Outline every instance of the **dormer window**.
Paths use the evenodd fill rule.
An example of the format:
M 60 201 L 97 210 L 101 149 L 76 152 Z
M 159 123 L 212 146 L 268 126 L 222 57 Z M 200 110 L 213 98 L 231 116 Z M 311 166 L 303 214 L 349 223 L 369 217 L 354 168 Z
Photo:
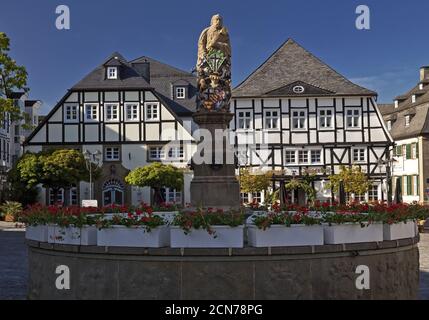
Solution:
M 408 127 L 410 126 L 410 116 L 408 115 L 406 116 L 405 117 L 405 126 Z
M 110 79 L 117 79 L 118 77 L 118 68 L 116 67 L 108 67 L 107 70 L 107 78 Z
M 399 106 L 399 101 L 397 100 L 395 100 L 395 108 L 398 108 Z
M 412 103 L 415 103 L 416 101 L 416 95 L 412 95 Z
M 392 128 L 392 121 L 390 120 L 388 121 L 387 122 L 387 128 L 390 132 Z
M 185 87 L 176 87 L 176 98 L 179 99 L 185 99 L 186 95 L 186 91 Z
M 423 90 L 424 89 L 424 85 L 425 84 L 421 83 L 419 85 L 419 90 Z

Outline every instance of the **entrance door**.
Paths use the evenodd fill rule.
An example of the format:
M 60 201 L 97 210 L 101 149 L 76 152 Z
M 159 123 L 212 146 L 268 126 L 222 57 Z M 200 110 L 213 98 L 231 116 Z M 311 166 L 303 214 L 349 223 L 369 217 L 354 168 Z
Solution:
M 106 206 L 114 204 L 117 205 L 123 205 L 124 203 L 124 187 L 122 183 L 120 181 L 116 180 L 109 180 L 104 183 L 103 188 L 103 205 Z

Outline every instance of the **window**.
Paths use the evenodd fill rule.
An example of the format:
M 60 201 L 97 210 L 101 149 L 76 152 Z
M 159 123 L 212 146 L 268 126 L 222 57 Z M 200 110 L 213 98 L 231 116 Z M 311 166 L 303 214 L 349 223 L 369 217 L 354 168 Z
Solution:
M 399 106 L 399 101 L 397 100 L 395 100 L 395 108 L 398 108 Z
M 60 189 L 57 193 L 56 198 L 54 191 L 51 189 L 49 189 L 49 205 L 53 205 L 62 204 L 64 203 L 64 189 Z
M 412 95 L 412 103 L 415 103 L 416 101 L 416 95 Z
M 239 111 L 238 114 L 238 129 L 251 129 L 252 127 L 252 121 L 251 112 L 249 111 Z
M 159 146 L 155 147 L 150 147 L 149 152 L 149 159 L 153 161 L 155 161 L 163 159 L 165 154 L 164 153 L 163 147 Z
M 98 110 L 98 105 L 94 104 L 86 104 L 85 106 L 85 110 L 86 120 L 93 121 L 98 120 L 98 115 L 97 108 Z
M 410 123 L 410 116 L 408 115 L 406 116 L 405 117 L 405 126 L 408 127 L 409 127 Z
M 249 202 L 249 194 L 247 193 L 243 193 L 239 194 L 241 195 L 241 202 L 244 204 L 248 204 Z
M 317 164 L 321 163 L 321 150 L 312 150 L 310 151 L 311 155 L 311 163 L 313 164 Z
M 118 104 L 105 104 L 105 121 L 115 121 L 119 119 L 119 115 L 118 111 L 119 107 Z
M 293 92 L 297 94 L 301 94 L 304 93 L 305 89 L 303 86 L 294 86 L 292 90 L 293 90 Z
M 117 67 L 108 67 L 107 72 L 107 78 L 110 79 L 117 79 L 118 74 L 117 69 Z
M 365 162 L 365 149 L 363 148 L 357 148 L 353 149 L 353 162 Z
M 368 201 L 370 202 L 374 202 L 379 200 L 378 193 L 378 185 L 372 185 L 369 187 L 368 194 Z
M 260 192 L 255 192 L 251 194 L 252 198 L 252 202 L 255 203 L 261 203 L 262 201 L 262 193 Z
M 292 128 L 296 130 L 299 130 L 306 129 L 306 120 L 307 114 L 306 116 L 306 111 L 302 110 L 300 111 L 293 111 L 292 114 Z
M 265 113 L 265 128 L 268 129 L 278 129 L 279 127 L 279 113 L 278 111 L 270 110 L 266 110 Z
M 159 119 L 159 104 L 157 103 L 145 103 L 145 120 L 148 121 L 158 121 Z
M 182 159 L 184 156 L 184 151 L 183 147 L 171 147 L 168 152 L 168 157 L 172 159 Z
M 415 143 L 414 142 L 411 146 L 411 155 L 412 159 L 417 159 L 418 155 L 417 150 L 417 144 Z
M 390 121 L 387 121 L 387 128 L 390 132 L 392 128 L 392 121 L 388 120 Z
M 412 145 L 410 144 L 406 144 L 408 145 L 404 145 L 405 149 L 404 155 L 405 154 L 407 160 L 410 159 L 412 159 Z
M 330 109 L 320 109 L 319 112 L 319 128 L 323 129 L 324 128 L 332 128 L 333 124 L 333 111 Z
M 299 150 L 298 153 L 298 157 L 299 163 L 306 164 L 304 163 L 308 163 L 308 151 L 306 150 Z
M 365 194 L 354 194 L 354 201 L 360 203 L 365 202 Z
M 356 108 L 354 109 L 347 109 L 346 114 L 346 122 L 347 128 L 360 128 L 360 120 L 361 110 Z
M 176 90 L 176 98 L 179 99 L 185 99 L 186 92 L 185 87 L 177 87 Z
M 120 148 L 118 147 L 106 147 L 105 150 L 105 160 L 108 161 L 119 161 L 120 159 Z
M 182 201 L 182 194 L 181 192 L 174 189 L 168 188 L 163 188 L 162 192 L 166 203 L 181 203 Z
M 285 153 L 285 162 L 288 164 L 295 164 L 296 162 L 296 151 L 294 150 L 286 150 Z
M 74 121 L 78 120 L 78 106 L 76 105 L 65 105 L 65 120 L 68 121 Z
M 139 119 L 139 108 L 138 104 L 134 104 L 129 103 L 125 104 L 126 114 L 126 120 L 130 121 L 134 121 Z

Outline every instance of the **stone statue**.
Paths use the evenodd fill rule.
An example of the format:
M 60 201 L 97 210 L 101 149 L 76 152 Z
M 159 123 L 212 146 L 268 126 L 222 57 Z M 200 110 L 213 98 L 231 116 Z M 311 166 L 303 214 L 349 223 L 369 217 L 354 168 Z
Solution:
M 231 95 L 231 49 L 228 31 L 223 25 L 221 16 L 217 14 L 212 17 L 210 27 L 204 29 L 200 36 L 198 44 L 198 58 L 196 67 L 198 78 L 198 89 L 199 93 L 198 106 L 198 111 L 215 111 L 228 112 Z

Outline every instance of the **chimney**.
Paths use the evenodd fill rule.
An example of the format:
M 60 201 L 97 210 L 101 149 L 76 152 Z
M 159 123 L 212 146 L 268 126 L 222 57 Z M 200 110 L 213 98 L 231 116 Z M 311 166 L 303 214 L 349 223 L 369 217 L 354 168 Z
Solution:
M 149 83 L 150 83 L 150 62 L 145 59 L 141 62 L 133 63 L 132 65 L 145 80 Z
M 420 81 L 429 80 L 429 66 L 424 66 L 420 68 Z

